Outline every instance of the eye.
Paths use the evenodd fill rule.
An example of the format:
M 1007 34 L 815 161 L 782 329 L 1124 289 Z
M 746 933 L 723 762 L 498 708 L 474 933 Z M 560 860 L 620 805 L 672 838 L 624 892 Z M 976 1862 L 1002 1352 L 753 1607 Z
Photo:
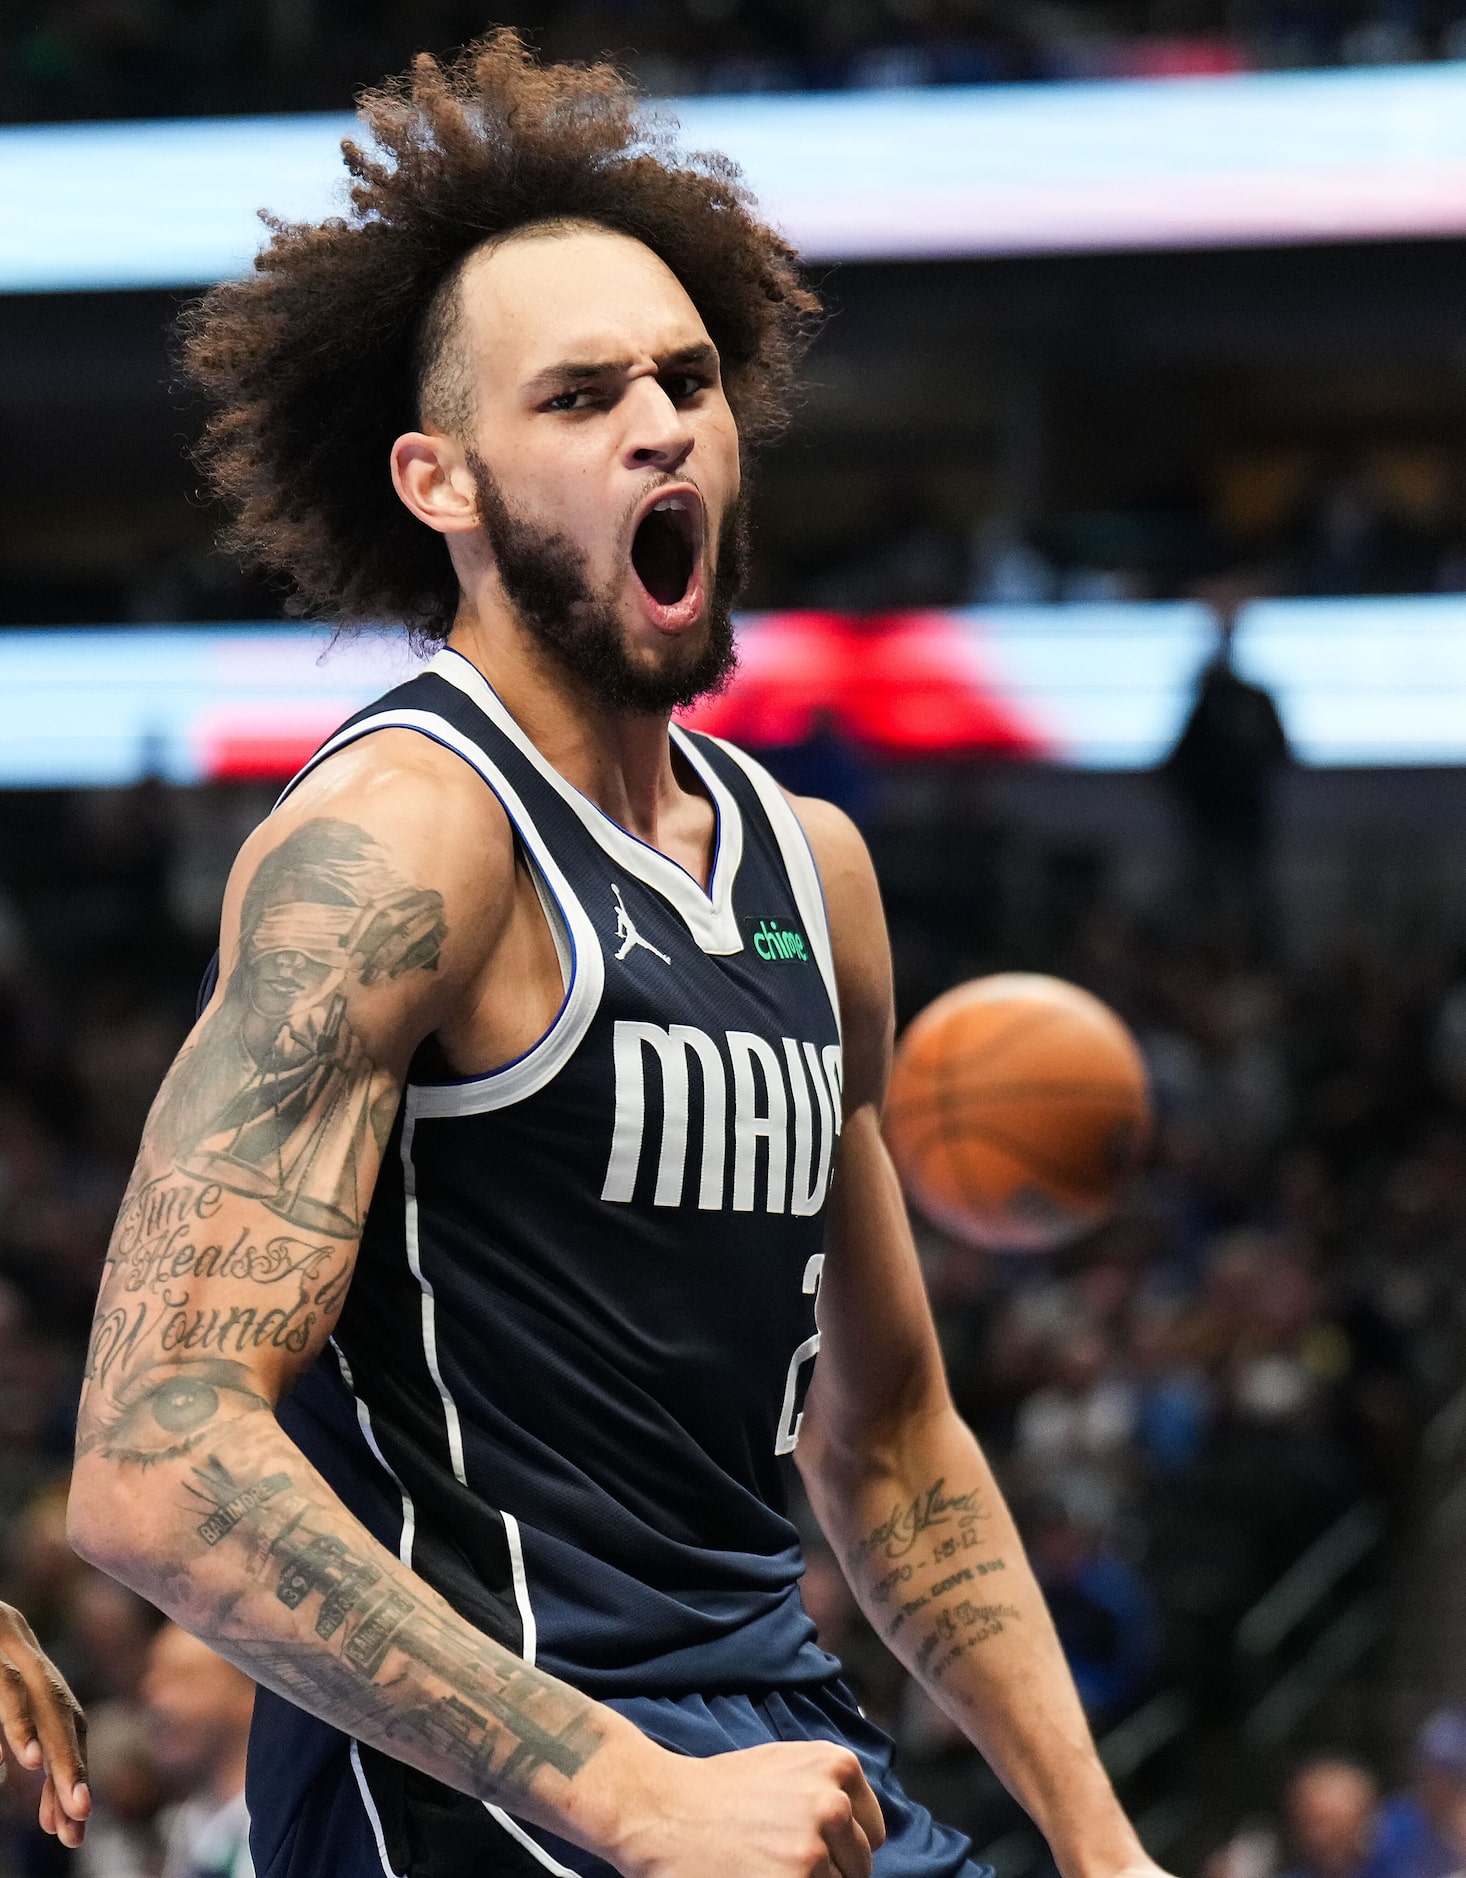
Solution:
M 678 372 L 663 376 L 661 382 L 669 397 L 674 403 L 681 404 L 689 400 L 708 387 L 709 380 L 702 374 L 686 372 Z
M 156 1368 L 133 1379 L 120 1390 L 115 1413 L 102 1438 L 108 1457 L 146 1467 L 187 1453 L 204 1437 L 224 1410 L 237 1415 L 241 1410 L 268 1406 L 251 1385 L 250 1372 L 241 1364 L 218 1359 L 198 1359 L 181 1369 L 169 1368 L 160 1375 Z
M 572 412 L 586 409 L 595 401 L 597 394 L 585 387 L 563 392 L 548 400 L 542 408 L 548 411 L 563 412 Z

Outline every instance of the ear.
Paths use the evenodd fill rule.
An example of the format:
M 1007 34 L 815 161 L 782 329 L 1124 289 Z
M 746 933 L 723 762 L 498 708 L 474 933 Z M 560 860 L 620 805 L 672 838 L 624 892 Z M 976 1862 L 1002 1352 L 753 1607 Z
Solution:
M 411 432 L 398 437 L 391 450 L 391 470 L 394 487 L 407 508 L 423 523 L 438 532 L 448 534 L 470 532 L 480 525 L 476 485 L 462 447 L 455 439 L 437 432 Z

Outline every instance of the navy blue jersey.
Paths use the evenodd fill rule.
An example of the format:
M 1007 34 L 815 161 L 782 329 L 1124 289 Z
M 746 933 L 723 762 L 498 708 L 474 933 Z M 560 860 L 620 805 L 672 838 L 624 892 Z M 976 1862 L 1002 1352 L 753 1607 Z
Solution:
M 426 671 L 347 724 L 313 761 L 383 727 L 410 727 L 454 751 L 484 779 L 507 813 L 557 941 L 565 996 L 551 1028 L 526 1054 L 488 1074 L 450 1082 L 411 1071 L 365 1226 L 355 1280 L 331 1345 L 280 1410 L 283 1424 L 360 1518 L 472 1623 L 591 1695 L 612 1700 L 794 1689 L 832 1676 L 799 1598 L 800 1550 L 785 1509 L 781 1458 L 793 1450 L 814 1358 L 825 1205 L 840 1133 L 840 1035 L 827 923 L 817 872 L 801 827 L 773 781 L 745 756 L 707 737 L 670 733 L 716 809 L 717 843 L 708 887 L 613 822 L 544 761 L 474 666 L 446 651 Z M 291 1841 L 348 1761 L 396 1868 L 425 1815 L 505 1822 L 262 1692 L 252 1747 L 251 1794 L 262 1871 L 296 1871 Z

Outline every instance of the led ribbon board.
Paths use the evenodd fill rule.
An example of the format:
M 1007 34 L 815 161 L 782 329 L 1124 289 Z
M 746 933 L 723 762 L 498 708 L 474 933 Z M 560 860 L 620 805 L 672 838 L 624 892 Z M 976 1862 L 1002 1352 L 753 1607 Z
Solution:
M 1448 236 L 1466 232 L 1466 63 L 1184 79 L 681 99 L 650 110 L 679 118 L 686 148 L 724 150 L 740 163 L 767 213 L 812 261 L 939 258 L 1034 252 Z M 345 199 L 339 140 L 360 130 L 350 116 L 321 115 L 0 128 L 0 290 L 17 292 L 199 286 L 243 271 L 261 241 L 258 208 L 299 220 L 341 212 Z
M 1199 604 L 1155 604 L 955 610 L 865 617 L 805 612 L 750 615 L 739 620 L 741 671 L 727 693 L 689 713 L 689 722 L 761 748 L 833 733 L 895 760 L 984 754 L 1098 770 L 1148 768 L 1166 755 L 1184 721 L 1197 675 L 1213 652 L 1213 623 Z M 308 627 L 0 631 L 0 787 L 120 786 L 152 773 L 176 782 L 280 779 L 291 774 L 346 717 L 412 672 L 417 663 L 401 637 L 377 633 L 331 638 Z M 1258 602 L 1243 614 L 1235 643 L 1238 670 L 1273 693 L 1298 759 L 1327 767 L 1466 764 L 1466 596 L 1421 598 Z

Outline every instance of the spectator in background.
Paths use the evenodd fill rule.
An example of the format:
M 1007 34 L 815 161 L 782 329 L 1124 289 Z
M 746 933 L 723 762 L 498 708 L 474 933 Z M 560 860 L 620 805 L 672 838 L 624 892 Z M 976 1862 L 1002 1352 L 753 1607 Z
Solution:
M 1443 1709 L 1429 1717 L 1415 1740 L 1410 1788 L 1387 1799 L 1381 1811 L 1378 1847 L 1383 1878 L 1449 1878 L 1463 1869 L 1463 1829 L 1466 1825 L 1466 1714 L 1454 1709 Z
M 244 1792 L 247 1745 L 253 1705 L 253 1685 L 238 1669 L 171 1622 L 162 1628 L 152 1644 L 143 1686 L 152 1750 L 162 1771 L 181 1796 L 164 1827 L 165 1855 L 161 1878 L 255 1878 L 248 1846 L 249 1822 Z
M 109 1701 L 91 1713 L 89 1727 L 89 1762 L 96 1809 L 71 1878 L 158 1878 L 163 1854 L 156 1826 L 162 1795 L 160 1776 L 148 1739 L 145 1718 L 136 1705 Z
M 1162 770 L 1189 823 L 1192 852 L 1191 912 L 1244 957 L 1255 962 L 1269 959 L 1274 951 L 1270 880 L 1272 837 L 1277 782 L 1290 757 L 1286 735 L 1275 704 L 1268 691 L 1241 678 L 1233 664 L 1233 643 L 1241 597 L 1231 592 L 1218 594 L 1218 639 L 1215 653 L 1200 676 L 1192 708 L 1178 741 Z
M 1321 1756 L 1296 1769 L 1284 1792 L 1282 1833 L 1268 1820 L 1250 1820 L 1206 1860 L 1201 1878 L 1280 1878 L 1319 1878 L 1404 1878 L 1381 1857 L 1383 1835 L 1377 1783 L 1364 1768 L 1340 1756 Z
M 1294 1774 L 1287 1787 L 1284 1804 L 1286 1838 L 1294 1860 L 1284 1878 L 1385 1878 L 1378 1854 L 1379 1796 L 1376 1781 L 1365 1769 L 1343 1758 L 1325 1757 L 1307 1763 Z
M 1062 1494 L 1071 1482 L 1083 1483 L 1080 1489 L 1104 1498 L 1112 1508 L 1122 1496 L 1133 1461 L 1132 1443 L 1136 1421 L 1136 1394 L 1118 1367 L 1115 1353 L 1101 1328 L 1083 1323 L 1064 1326 L 1051 1340 L 1049 1377 L 1019 1407 L 1015 1430 L 1015 1459 L 1024 1482 L 1036 1491 Z
M 1105 1507 L 1074 1489 L 1042 1505 L 1031 1521 L 1030 1554 L 1079 1693 L 1092 1724 L 1100 1727 L 1128 1711 L 1149 1691 L 1158 1659 L 1159 1622 L 1155 1604 L 1143 1580 L 1127 1563 L 1106 1551 L 1104 1541 Z

